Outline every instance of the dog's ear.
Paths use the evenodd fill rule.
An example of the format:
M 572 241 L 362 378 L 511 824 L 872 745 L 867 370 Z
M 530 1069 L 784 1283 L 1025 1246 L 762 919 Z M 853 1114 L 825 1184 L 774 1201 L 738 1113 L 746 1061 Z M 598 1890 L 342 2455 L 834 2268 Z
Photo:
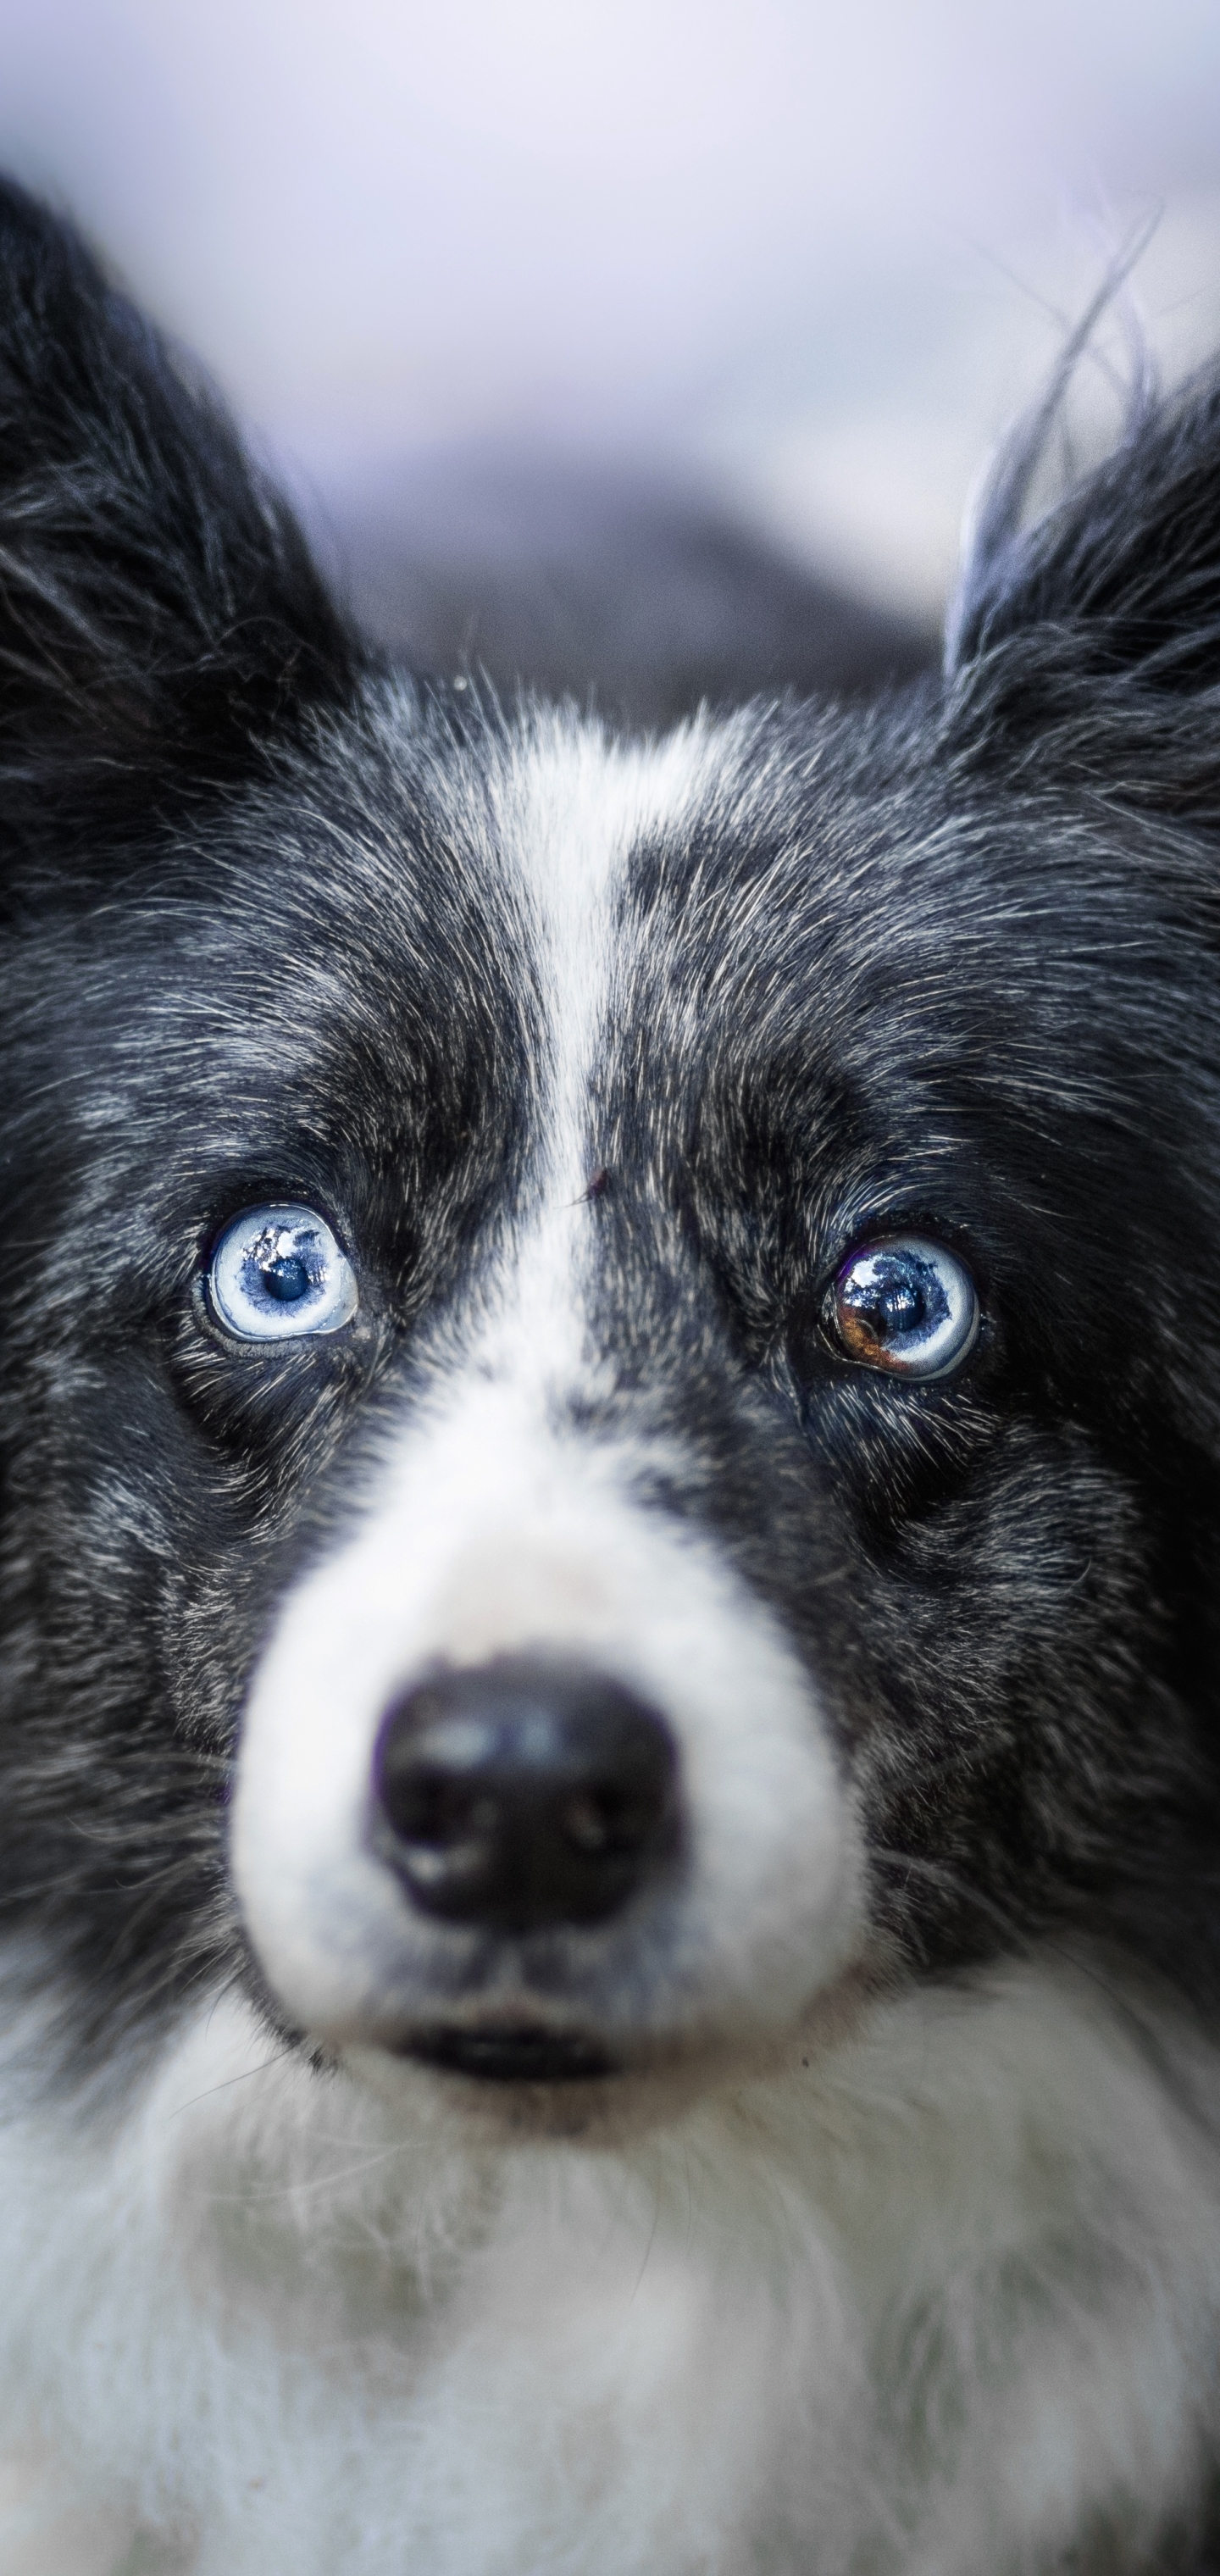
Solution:
M 1220 684 L 1220 365 L 1191 380 L 1172 401 L 1157 405 L 1147 379 L 1137 385 L 1122 438 L 1112 454 L 1032 527 L 1020 524 L 1030 485 L 1052 429 L 1087 326 L 1082 326 L 1042 407 L 1008 442 L 983 496 L 949 628 L 946 661 L 951 678 L 997 656 L 1029 694 L 1025 716 L 1040 723 L 1053 714 L 1056 691 L 1061 717 L 1083 689 L 1096 701 L 1099 684 L 1144 705 L 1197 695 Z
M 14 186 L 0 181 L 0 871 L 59 864 L 140 832 L 140 816 L 171 814 L 188 797 L 229 785 L 258 760 L 260 744 L 299 725 L 310 708 L 343 700 L 355 684 L 355 652 L 290 514 L 246 456 L 219 402 L 112 286 L 74 232 Z

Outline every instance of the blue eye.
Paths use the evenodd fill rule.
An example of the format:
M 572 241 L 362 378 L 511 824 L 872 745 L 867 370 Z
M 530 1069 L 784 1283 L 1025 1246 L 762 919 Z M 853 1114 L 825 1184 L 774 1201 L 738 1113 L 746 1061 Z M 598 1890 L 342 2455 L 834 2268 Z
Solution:
M 243 1340 L 262 1341 L 336 1333 L 352 1318 L 358 1302 L 356 1276 L 327 1222 L 307 1207 L 289 1204 L 252 1208 L 232 1222 L 218 1240 L 207 1275 L 208 1297 L 218 1319 L 231 1334 Z
M 964 1358 L 976 1339 L 980 1307 L 974 1283 L 964 1265 L 941 1245 L 913 1234 L 868 1246 L 853 1253 L 840 1267 L 827 1299 L 826 1319 L 845 1356 L 865 1365 L 912 1378 L 930 1379 L 946 1374 Z

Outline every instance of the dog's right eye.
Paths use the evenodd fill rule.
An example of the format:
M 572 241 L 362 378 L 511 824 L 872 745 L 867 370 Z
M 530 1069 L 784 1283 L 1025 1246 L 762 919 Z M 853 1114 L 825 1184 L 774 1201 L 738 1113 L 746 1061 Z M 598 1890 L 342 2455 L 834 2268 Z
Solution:
M 337 1333 L 356 1311 L 358 1293 L 354 1269 L 325 1219 L 301 1204 L 252 1208 L 229 1224 L 216 1244 L 206 1276 L 207 1299 L 219 1323 L 236 1338 L 253 1342 Z
M 948 1374 L 965 1358 L 974 1343 L 979 1325 L 979 1302 L 973 1280 L 962 1262 L 943 1245 L 913 1234 L 858 1247 L 840 1267 L 826 1293 L 823 1308 L 824 1329 L 844 1357 L 865 1366 L 910 1379 L 930 1380 Z

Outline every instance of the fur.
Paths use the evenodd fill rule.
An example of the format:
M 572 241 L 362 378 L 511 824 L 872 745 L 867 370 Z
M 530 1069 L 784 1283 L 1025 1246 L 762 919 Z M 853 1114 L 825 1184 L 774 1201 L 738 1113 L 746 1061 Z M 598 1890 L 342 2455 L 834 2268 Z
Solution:
M 655 740 L 614 738 L 593 717 L 383 667 L 331 605 L 292 522 L 191 370 L 138 321 L 70 231 L 11 189 L 0 198 L 0 813 L 4 1058 L 2 1683 L 1 2568 L 5 2576 L 340 2576 L 1197 2576 L 1212 2540 L 1220 2283 L 1220 1751 L 1216 1727 L 1220 1434 L 1217 782 L 1220 728 L 1220 377 L 1136 406 L 1121 448 L 1031 528 L 1020 509 L 1044 421 L 1002 460 L 965 575 L 945 674 L 858 710 L 770 699 Z M 680 1840 L 618 1914 L 496 1933 L 414 1908 L 374 1831 L 379 1731 L 418 1676 L 519 1654 L 576 1657 L 661 1715 L 681 1782 Z M 981 1322 L 958 1367 L 917 1382 L 857 1362 L 832 1336 L 825 1292 L 853 1247 L 906 1235 L 939 1242 L 976 1282 Z M 289 1202 L 324 1215 L 356 1272 L 358 1308 L 341 1331 L 259 1343 L 225 1331 L 206 1287 L 215 1243 L 244 1210 Z M 597 2045 L 600 2073 L 499 2083 L 436 2061 L 435 2031 Z

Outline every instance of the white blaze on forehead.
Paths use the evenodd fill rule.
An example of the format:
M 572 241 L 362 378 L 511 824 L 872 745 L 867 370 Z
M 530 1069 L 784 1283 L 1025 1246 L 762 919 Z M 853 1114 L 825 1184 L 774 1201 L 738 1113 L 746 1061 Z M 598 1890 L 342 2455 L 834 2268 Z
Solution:
M 546 1014 L 549 1062 L 541 1099 L 536 1215 L 515 1246 L 512 1275 L 501 1280 L 503 1299 L 480 1353 L 480 1363 L 553 1384 L 591 1363 L 582 1338 L 582 1279 L 593 1241 L 586 1195 L 601 1158 L 589 1121 L 590 1082 L 613 1004 L 628 971 L 630 933 L 618 910 L 632 854 L 653 834 L 680 832 L 698 791 L 711 734 L 698 721 L 657 744 L 623 745 L 558 710 L 540 713 L 514 745 L 491 785 L 502 865 L 524 894 L 532 922 Z
M 699 784 L 706 739 L 700 726 L 686 728 L 659 744 L 616 744 L 595 729 L 555 713 L 540 718 L 505 769 L 501 821 L 507 865 L 524 884 L 538 932 L 555 1059 L 547 1118 L 549 1174 L 557 1193 L 576 1197 L 590 1179 L 586 1109 L 588 1085 L 616 975 L 625 961 L 615 910 L 632 852 L 653 833 L 679 829 Z

